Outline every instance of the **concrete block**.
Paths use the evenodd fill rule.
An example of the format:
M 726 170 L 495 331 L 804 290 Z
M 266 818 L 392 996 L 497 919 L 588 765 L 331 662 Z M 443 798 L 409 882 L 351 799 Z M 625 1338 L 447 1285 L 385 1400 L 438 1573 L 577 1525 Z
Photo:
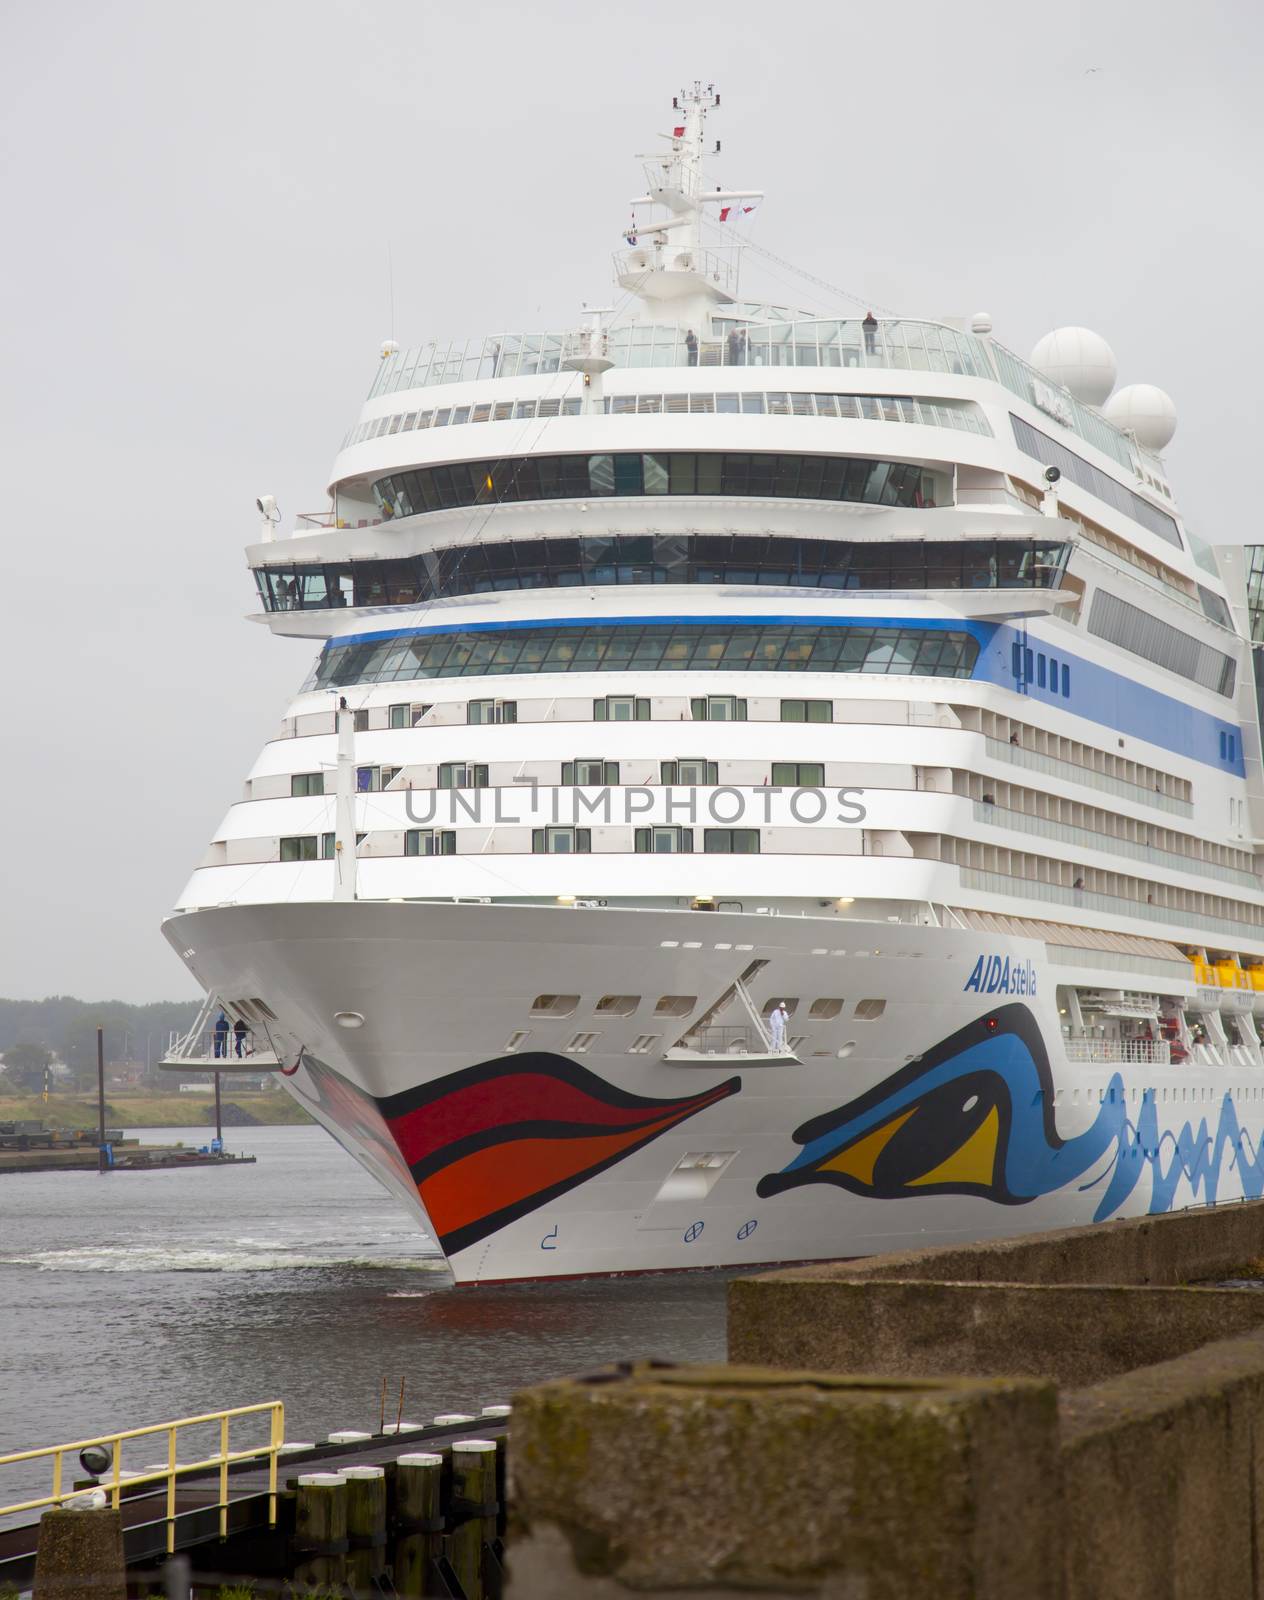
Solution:
M 1066 1561 L 1066 1600 L 1128 1600 L 1141 1595 L 1165 1595 L 1177 1600 L 1255 1600 L 1262 1590 L 1255 1570 L 1264 1540 L 1264 1454 L 1257 1443 L 1264 1434 L 1264 1332 L 1210 1344 L 1187 1355 L 1061 1397 L 1063 1481 L 1062 1539 Z
M 642 1369 L 543 1385 L 516 1396 L 509 1450 L 513 1485 L 509 1591 L 515 1600 L 598 1600 L 632 1591 L 664 1594 L 703 1590 L 713 1595 L 808 1594 L 842 1600 L 1056 1600 L 1060 1595 L 1056 1393 L 1050 1385 L 1022 1380 L 887 1381 L 736 1366 Z
M 121 1513 L 111 1508 L 78 1510 L 48 1509 L 40 1518 L 33 1593 L 35 1600 L 126 1600 L 126 1582 Z
M 1215 1289 L 861 1280 L 783 1272 L 733 1281 L 728 1298 L 728 1354 L 732 1361 L 777 1367 L 909 1377 L 1006 1375 L 1049 1378 L 1061 1385 L 1089 1385 L 1134 1368 L 1168 1360 L 1202 1344 L 1264 1325 L 1264 1294 Z
M 947 1245 L 790 1269 L 766 1275 L 774 1280 L 842 1277 L 1009 1283 L 1154 1285 L 1178 1286 L 1194 1281 L 1226 1277 L 1243 1264 L 1264 1257 L 1264 1201 L 1252 1201 L 958 1245 Z

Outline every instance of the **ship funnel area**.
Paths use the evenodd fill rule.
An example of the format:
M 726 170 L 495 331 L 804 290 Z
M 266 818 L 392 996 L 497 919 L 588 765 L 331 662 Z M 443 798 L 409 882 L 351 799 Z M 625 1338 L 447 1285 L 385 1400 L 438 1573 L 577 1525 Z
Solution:
M 702 219 L 735 225 L 762 197 L 762 191 L 707 189 L 704 179 L 705 156 L 719 152 L 719 142 L 707 150 L 706 114 L 721 104 L 713 85 L 695 84 L 672 99 L 672 129 L 659 135 L 666 148 L 638 157 L 644 164 L 646 192 L 632 200 L 632 218 L 625 237 L 628 248 L 615 256 L 616 282 L 635 299 L 637 320 L 678 323 L 701 339 L 711 337 L 710 317 L 717 307 L 732 304 L 737 297 L 741 246 L 737 244 L 703 245 Z

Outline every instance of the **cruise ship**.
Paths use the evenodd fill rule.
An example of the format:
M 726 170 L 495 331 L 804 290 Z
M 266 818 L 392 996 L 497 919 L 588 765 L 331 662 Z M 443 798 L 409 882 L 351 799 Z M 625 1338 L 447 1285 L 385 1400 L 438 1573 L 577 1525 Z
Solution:
M 743 299 L 738 277 L 760 193 L 712 185 L 716 92 L 697 83 L 672 99 L 618 241 L 610 306 L 580 311 L 571 330 L 382 347 L 369 395 L 332 461 L 326 510 L 286 527 L 268 495 L 248 558 L 266 625 L 319 651 L 164 926 L 208 1000 L 198 1024 L 169 1054 L 177 1069 L 268 1070 L 419 1220 L 460 1284 L 819 1260 L 1221 1202 L 1264 1190 L 1264 911 L 1259 723 L 1251 639 L 1263 573 L 1251 552 L 1201 543 L 1181 516 L 1161 453 L 1176 430 L 1173 402 L 1148 382 L 1121 387 L 1106 340 L 1083 327 L 1053 330 L 1025 360 L 996 338 L 988 315 L 914 321 L 859 304 L 835 318 Z

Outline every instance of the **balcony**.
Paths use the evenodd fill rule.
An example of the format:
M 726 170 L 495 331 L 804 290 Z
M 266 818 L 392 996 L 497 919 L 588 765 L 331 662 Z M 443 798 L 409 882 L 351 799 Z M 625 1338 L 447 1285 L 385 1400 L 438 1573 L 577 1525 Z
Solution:
M 711 1025 L 694 1029 L 683 1036 L 679 1043 L 665 1050 L 663 1061 L 684 1064 L 714 1065 L 722 1061 L 740 1060 L 744 1065 L 800 1064 L 799 1058 L 788 1045 L 778 1049 L 773 1047 L 763 1033 L 752 1025 Z

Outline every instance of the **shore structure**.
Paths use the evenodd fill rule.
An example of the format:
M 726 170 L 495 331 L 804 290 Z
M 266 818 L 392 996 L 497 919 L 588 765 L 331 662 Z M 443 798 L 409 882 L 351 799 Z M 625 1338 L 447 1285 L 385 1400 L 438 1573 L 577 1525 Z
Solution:
M 1264 1467 L 1264 1202 L 739 1277 L 730 1286 L 729 1364 L 689 1367 L 643 1357 L 539 1385 L 479 1414 L 440 1413 L 427 1425 L 403 1420 L 404 1388 L 391 1423 L 385 1382 L 379 1412 L 366 1428 L 334 1431 L 323 1443 L 288 1442 L 279 1401 L 136 1431 L 169 1436 L 169 1462 L 123 1474 L 113 1453 L 94 1460 L 99 1510 L 46 1512 L 46 1524 L 0 1530 L 0 1582 L 35 1583 L 35 1600 L 55 1600 L 96 1550 L 92 1592 L 109 1600 L 162 1582 L 171 1556 L 187 1557 L 197 1586 L 250 1583 L 261 1596 L 289 1585 L 474 1600 L 618 1600 L 630 1594 L 788 1595 L 854 1600 L 1130 1600 L 1142 1593 L 1182 1600 L 1259 1600 L 1263 1525 L 1258 1483 Z M 269 1428 L 265 1445 L 240 1449 L 227 1431 L 252 1414 Z M 204 1461 L 186 1430 L 212 1426 Z M 129 1433 L 63 1447 L 124 1446 Z M 5 1468 L 26 1460 L 0 1457 L 0 1520 Z M 73 1517 L 101 1518 L 94 1538 Z
M 1176 426 L 1169 398 L 1145 383 L 1120 388 L 1106 341 L 1079 327 L 1054 330 L 1023 360 L 996 337 L 990 317 L 917 321 L 866 308 L 832 319 L 743 298 L 739 277 L 758 194 L 713 186 L 715 90 L 697 83 L 674 98 L 614 264 L 619 301 L 568 331 L 383 348 L 370 393 L 332 461 L 328 507 L 285 532 L 269 495 L 249 554 L 264 625 L 320 651 L 164 926 L 208 1002 L 167 1063 L 178 1070 L 269 1071 L 418 1217 L 462 1283 L 819 1260 L 1058 1227 L 1264 1193 L 1264 892 L 1258 870 L 1264 803 L 1251 645 L 1264 576 L 1256 551 L 1212 551 L 1184 522 L 1162 454 Z

